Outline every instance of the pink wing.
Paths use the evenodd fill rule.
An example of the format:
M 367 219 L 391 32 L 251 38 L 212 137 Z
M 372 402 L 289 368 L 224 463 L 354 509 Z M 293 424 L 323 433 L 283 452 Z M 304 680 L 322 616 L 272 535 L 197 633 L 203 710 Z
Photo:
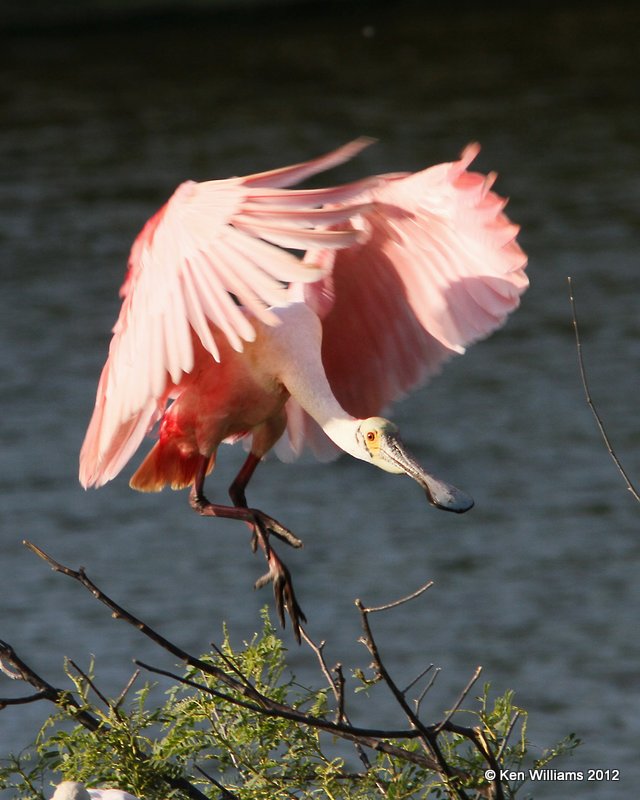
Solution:
M 435 373 L 447 359 L 498 328 L 517 305 L 529 282 L 524 272 L 527 258 L 515 240 L 518 230 L 502 211 L 507 202 L 489 189 L 496 178 L 466 171 L 480 149 L 476 144 L 466 148 L 459 161 L 435 166 L 412 175 L 386 176 L 360 199 L 371 204 L 356 222 L 367 234 L 366 240 L 341 251 L 309 252 L 306 258 L 330 271 L 322 281 L 292 288 L 292 292 L 303 293 L 309 303 L 323 318 L 323 365 L 336 398 L 348 412 L 359 418 L 375 415 Z M 314 421 L 290 400 L 289 449 L 296 454 L 306 442 L 320 458 L 329 456 L 333 448 Z M 286 445 L 278 450 L 286 459 Z
M 283 249 L 340 248 L 354 244 L 360 234 L 344 223 L 362 207 L 350 201 L 372 183 L 365 181 L 333 189 L 296 191 L 283 188 L 345 161 L 370 143 L 361 138 L 321 158 L 282 169 L 230 180 L 183 183 L 164 206 L 147 222 L 132 247 L 126 279 L 121 290 L 123 302 L 98 387 L 95 407 L 80 455 L 80 481 L 84 486 L 101 485 L 117 474 L 137 448 L 149 427 L 160 417 L 172 390 L 193 367 L 192 334 L 196 334 L 213 359 L 219 360 L 219 350 L 209 324 L 215 325 L 237 352 L 256 337 L 252 323 L 234 300 L 266 324 L 278 324 L 269 306 L 286 304 L 289 300 L 285 283 L 318 280 L 320 270 Z

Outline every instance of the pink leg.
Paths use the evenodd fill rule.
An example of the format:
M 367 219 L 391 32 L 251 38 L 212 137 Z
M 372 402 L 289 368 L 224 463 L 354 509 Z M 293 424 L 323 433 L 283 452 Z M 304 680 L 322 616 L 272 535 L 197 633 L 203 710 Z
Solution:
M 205 496 L 203 490 L 208 460 L 203 458 L 190 494 L 190 503 L 193 509 L 203 516 L 222 517 L 243 520 L 253 532 L 252 547 L 255 553 L 258 544 L 263 551 L 269 567 L 268 572 L 256 582 L 255 587 L 260 588 L 269 582 L 273 582 L 276 607 L 281 624 L 285 626 L 284 608 L 285 604 L 289 614 L 297 641 L 300 642 L 300 621 L 306 622 L 306 618 L 296 599 L 289 570 L 276 553 L 269 541 L 269 535 L 273 534 L 294 547 L 302 547 L 302 542 L 294 534 L 271 517 L 256 509 L 248 508 L 244 491 L 260 460 L 261 459 L 251 452 L 231 485 L 229 491 L 234 507 L 211 503 Z

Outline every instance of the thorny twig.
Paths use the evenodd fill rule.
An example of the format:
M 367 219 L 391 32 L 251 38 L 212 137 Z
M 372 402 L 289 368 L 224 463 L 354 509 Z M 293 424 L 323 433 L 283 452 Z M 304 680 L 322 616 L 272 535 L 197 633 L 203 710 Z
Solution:
M 521 715 L 519 711 L 516 711 L 513 715 L 506 731 L 498 751 L 496 754 L 496 760 L 499 762 L 502 757 L 515 726 Z
M 482 667 L 478 666 L 469 681 L 460 694 L 458 698 L 443 720 L 435 726 L 435 731 L 438 732 L 444 728 L 456 711 L 457 711 L 472 687 L 478 679 L 482 671 Z
M 422 701 L 434 684 L 442 668 L 438 667 L 434 669 L 432 676 L 419 695 L 414 701 L 416 715 L 419 714 Z M 433 665 L 430 665 L 427 670 L 423 671 L 422 675 L 426 675 Z
M 95 693 L 102 703 L 108 708 L 112 707 L 110 702 L 99 689 L 95 684 L 91 677 L 77 665 L 74 661 L 70 659 L 69 664 Z
M 611 458 L 616 466 L 626 484 L 628 489 L 636 501 L 640 502 L 640 494 L 630 479 L 614 450 L 605 428 L 602 420 L 592 398 L 587 378 L 582 351 L 582 347 L 578 324 L 575 301 L 573 293 L 573 285 L 571 277 L 568 276 L 569 296 L 572 314 L 572 319 L 575 336 L 578 361 L 580 375 L 587 403 L 596 421 L 597 426 Z
M 435 669 L 433 662 L 424 669 L 407 685 L 403 691 L 403 694 L 405 694 L 425 677 L 431 670 L 438 671 L 436 667 Z
M 367 614 L 390 610 L 415 599 L 432 587 L 434 582 L 429 580 L 428 582 L 412 593 L 397 600 L 377 607 L 370 607 L 366 609 Z
M 193 768 L 220 790 L 222 800 L 237 800 L 236 796 L 231 792 L 223 785 L 210 775 L 207 772 L 197 765 Z
M 120 694 L 113 705 L 114 712 L 118 713 L 120 707 L 123 702 L 126 696 L 137 679 L 140 673 L 139 669 L 136 669 L 122 690 Z

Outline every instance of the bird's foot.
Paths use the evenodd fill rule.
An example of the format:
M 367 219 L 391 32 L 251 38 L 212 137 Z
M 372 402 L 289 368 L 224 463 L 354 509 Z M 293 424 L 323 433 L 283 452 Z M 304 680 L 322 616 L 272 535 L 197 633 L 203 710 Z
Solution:
M 273 585 L 276 608 L 281 625 L 285 628 L 285 617 L 284 612 L 285 606 L 291 620 L 294 634 L 299 644 L 301 641 L 300 624 L 307 621 L 305 616 L 297 601 L 293 587 L 290 571 L 277 555 L 273 548 L 269 548 L 267 559 L 269 568 L 268 572 L 256 581 L 255 588 L 259 589 L 271 581 Z
M 247 509 L 253 517 L 254 521 L 256 527 L 260 527 L 269 534 L 272 534 L 285 543 L 295 548 L 301 548 L 304 542 L 299 538 L 289 529 L 284 526 L 272 517 L 257 509 Z M 258 543 L 254 541 L 253 547 L 255 552 L 255 545 Z
M 265 538 L 272 534 L 282 541 L 295 548 L 303 547 L 303 542 L 295 534 L 272 517 L 257 509 L 244 507 L 230 506 L 212 503 L 202 494 L 192 490 L 189 496 L 189 502 L 192 509 L 202 516 L 219 517 L 235 519 L 239 519 L 249 524 L 255 530 L 252 545 L 255 551 L 256 539 L 256 530 L 259 529 L 265 534 Z

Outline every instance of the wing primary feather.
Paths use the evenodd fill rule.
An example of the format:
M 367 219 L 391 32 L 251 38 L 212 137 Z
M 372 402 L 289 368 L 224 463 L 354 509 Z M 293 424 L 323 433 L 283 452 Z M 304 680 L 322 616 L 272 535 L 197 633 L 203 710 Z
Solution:
M 278 189 L 270 188 L 260 189 L 250 188 L 245 198 L 238 207 L 238 212 L 256 206 L 262 207 L 301 208 L 314 208 L 332 206 L 349 206 L 352 202 L 366 202 L 372 190 L 385 180 L 379 176 L 373 176 L 348 183 L 329 187 L 298 189 Z
M 222 291 L 205 264 L 198 276 L 200 282 L 199 301 L 202 305 L 203 314 L 225 334 L 233 349 L 239 352 L 243 349 L 242 341 L 253 341 L 255 337 L 255 330 L 242 312 L 226 291 Z M 203 342 L 206 348 L 214 355 L 215 360 L 219 362 L 220 356 L 216 345 L 215 352 Z M 213 340 L 209 325 L 206 325 L 210 335 Z
M 281 305 L 287 301 L 285 285 L 263 269 L 252 259 L 247 254 L 244 248 L 236 246 L 236 242 L 231 238 L 224 242 L 228 252 L 227 264 L 233 263 L 232 273 L 229 277 L 236 280 L 237 291 L 243 295 L 250 290 L 253 296 L 261 299 L 263 306 L 274 305 Z
M 220 247 L 215 271 L 211 266 L 210 262 L 206 254 L 200 253 L 194 258 L 192 265 L 192 275 L 197 278 L 197 295 L 204 312 L 210 321 L 222 330 L 233 331 L 231 343 L 241 348 L 238 337 L 247 341 L 252 341 L 255 337 L 255 331 L 253 327 L 229 295 L 228 291 L 233 291 L 228 280 L 221 284 L 221 279 L 226 276 L 227 270 L 225 259 L 224 248 Z M 213 357 L 219 361 L 219 355 Z
M 295 207 L 291 208 L 279 205 L 266 205 L 262 203 L 245 203 L 233 219 L 234 226 L 239 222 L 258 225 L 272 221 L 283 224 L 287 223 L 302 228 L 319 225 L 323 226 L 344 223 L 357 214 L 367 212 L 371 207 L 371 203 L 357 203 L 344 207 Z
M 218 264 L 219 273 L 224 280 L 226 286 L 237 298 L 241 305 L 248 309 L 266 324 L 275 325 L 279 323 L 278 319 L 273 313 L 269 311 L 266 303 L 254 290 L 248 279 L 252 277 L 258 283 L 264 280 L 254 262 L 247 254 L 244 247 L 235 248 L 231 239 L 219 243 L 220 253 L 225 255 Z M 286 301 L 286 293 L 284 287 L 273 280 L 269 293 L 271 298 L 276 300 L 276 305 Z M 277 293 L 279 287 L 281 294 Z
M 151 397 L 158 398 L 163 394 L 166 384 L 165 349 L 163 315 L 155 315 L 151 338 L 151 357 L 148 359 L 150 371 L 150 375 Z M 138 409 L 131 409 L 134 411 Z
M 190 373 L 193 368 L 193 351 L 189 327 L 189 321 L 183 288 L 183 281 L 178 280 L 174 294 L 174 303 L 169 304 L 163 320 L 163 335 L 165 346 L 165 365 L 174 384 L 178 383 L 183 373 Z
M 269 274 L 279 282 L 314 282 L 321 276 L 321 271 L 313 265 L 303 262 L 300 258 L 265 241 L 258 239 L 243 231 L 232 228 L 225 239 L 225 243 L 233 242 L 233 246 L 235 250 L 242 253 L 264 272 Z
M 280 226 L 270 225 L 262 222 L 258 223 L 246 218 L 242 219 L 234 219 L 234 227 L 239 230 L 285 248 L 304 250 L 314 247 L 332 248 L 339 249 L 351 246 L 359 241 L 361 234 L 354 230 L 320 230 L 308 229 L 298 230 L 284 225 Z
M 168 304 L 162 320 L 162 334 L 164 349 L 164 354 L 163 358 L 165 367 L 174 383 L 178 382 L 182 371 L 181 369 L 180 358 L 178 354 L 177 341 L 178 336 L 172 336 L 171 333 L 172 326 L 176 328 L 175 334 L 178 334 L 178 328 L 182 324 L 178 321 L 179 315 L 175 306 L 180 302 L 181 293 L 177 292 L 175 299 L 175 304 Z
M 305 162 L 286 167 L 255 174 L 243 179 L 244 184 L 248 186 L 267 186 L 284 187 L 296 184 L 318 173 L 340 165 L 354 157 L 365 148 L 376 141 L 368 137 L 360 137 L 324 155 Z
M 187 261 L 182 276 L 185 291 L 184 293 L 185 305 L 190 323 L 205 349 L 209 352 L 216 361 L 220 360 L 219 350 L 212 335 L 202 303 L 195 285 L 191 260 Z M 220 325 L 235 349 L 241 349 L 239 338 L 231 325 L 224 326 Z

